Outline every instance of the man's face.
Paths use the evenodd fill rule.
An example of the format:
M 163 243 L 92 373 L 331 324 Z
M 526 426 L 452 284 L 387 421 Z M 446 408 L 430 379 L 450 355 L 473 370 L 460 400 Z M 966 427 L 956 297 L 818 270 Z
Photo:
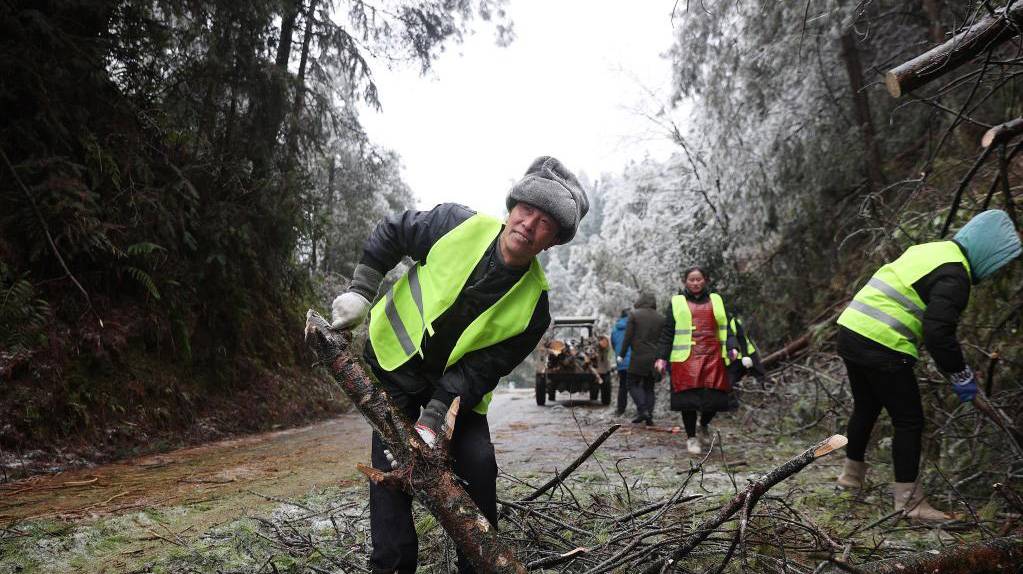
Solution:
M 521 258 L 532 257 L 556 243 L 560 227 L 558 223 L 547 213 L 525 202 L 517 202 L 508 215 L 506 226 L 502 234 L 502 242 L 509 253 Z

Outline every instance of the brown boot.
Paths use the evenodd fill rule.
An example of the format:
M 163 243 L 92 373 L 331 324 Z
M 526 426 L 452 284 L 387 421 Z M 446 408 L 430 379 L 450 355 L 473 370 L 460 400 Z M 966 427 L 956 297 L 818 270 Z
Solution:
M 846 458 L 843 470 L 837 479 L 837 484 L 842 487 L 848 489 L 861 489 L 864 487 L 867 465 L 862 461 L 857 461 Z
M 912 483 L 894 483 L 893 487 L 894 499 L 894 510 L 905 510 L 905 516 L 913 520 L 928 522 L 944 522 L 954 519 L 954 516 L 933 508 L 926 499 L 918 482 Z

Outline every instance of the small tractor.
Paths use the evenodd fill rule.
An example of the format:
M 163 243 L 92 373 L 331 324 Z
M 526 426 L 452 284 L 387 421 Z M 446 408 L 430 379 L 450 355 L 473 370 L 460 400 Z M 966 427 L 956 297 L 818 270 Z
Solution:
M 588 391 L 591 400 L 599 399 L 604 406 L 611 403 L 611 379 L 603 380 L 597 369 L 601 353 L 608 354 L 609 350 L 600 346 L 599 338 L 594 335 L 596 317 L 559 317 L 554 319 L 552 325 L 538 347 L 536 379 L 536 403 L 543 406 L 548 399 L 554 401 L 558 390 L 573 393 Z

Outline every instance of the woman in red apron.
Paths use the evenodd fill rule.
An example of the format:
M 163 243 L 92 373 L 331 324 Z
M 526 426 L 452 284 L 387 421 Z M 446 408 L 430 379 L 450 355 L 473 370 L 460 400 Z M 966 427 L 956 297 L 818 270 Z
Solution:
M 680 411 L 688 438 L 687 449 L 690 454 L 699 454 L 711 444 L 708 425 L 717 412 L 731 410 L 730 398 L 731 388 L 726 367 L 728 362 L 738 357 L 738 346 L 734 335 L 729 328 L 729 320 L 720 296 L 707 288 L 708 277 L 700 267 L 691 267 L 684 273 L 684 287 L 678 295 L 672 297 L 659 342 L 660 357 L 655 366 L 660 373 L 669 369 L 672 389 L 671 410 Z M 697 432 L 697 416 L 699 412 L 700 424 Z

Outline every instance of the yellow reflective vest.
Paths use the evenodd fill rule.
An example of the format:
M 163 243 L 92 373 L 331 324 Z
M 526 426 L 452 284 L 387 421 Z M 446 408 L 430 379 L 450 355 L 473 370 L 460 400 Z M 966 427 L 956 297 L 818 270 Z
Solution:
M 443 235 L 431 248 L 424 261 L 416 264 L 375 304 L 370 313 L 369 336 L 379 364 L 386 371 L 394 371 L 416 354 L 422 355 L 421 347 L 425 333 L 433 334 L 433 324 L 456 300 L 473 270 L 501 231 L 502 222 L 494 217 L 476 214 Z M 470 352 L 494 345 L 521 333 L 527 328 L 542 293 L 548 289 L 548 283 L 539 262 L 534 258 L 529 268 L 514 286 L 495 303 L 474 319 L 459 336 L 446 362 L 445 370 Z M 491 391 L 472 410 L 486 415 L 492 397 Z
M 691 311 L 685 296 L 680 294 L 672 297 L 671 302 L 672 311 L 675 321 L 675 328 L 671 351 L 669 358 L 669 362 L 685 362 L 691 354 L 693 328 Z M 721 346 L 721 354 L 727 366 L 730 362 L 726 347 L 728 331 L 728 321 L 722 298 L 716 293 L 711 293 L 709 297 L 712 304 L 713 313 L 717 324 L 718 336 Z
M 838 324 L 886 347 L 919 358 L 918 346 L 923 339 L 922 322 L 926 306 L 912 285 L 944 263 L 961 263 L 970 275 L 969 263 L 959 246 L 951 241 L 939 241 L 910 247 L 897 259 L 881 267 L 857 293 L 849 305 L 838 318 Z

